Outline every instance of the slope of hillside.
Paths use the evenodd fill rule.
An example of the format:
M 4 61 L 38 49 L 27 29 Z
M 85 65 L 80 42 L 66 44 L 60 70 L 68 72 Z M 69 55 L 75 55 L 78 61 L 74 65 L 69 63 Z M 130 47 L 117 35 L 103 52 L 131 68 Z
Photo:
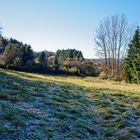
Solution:
M 90 140 L 105 140 L 103 139 L 111 140 L 115 139 L 124 140 L 133 139 L 131 140 L 136 140 L 140 139 L 140 86 L 114 82 L 100 80 L 92 78 L 67 77 L 63 76 L 46 76 L 34 74 L 4 70 L 0 70 L 0 80 L 1 78 L 0 87 L 0 140 L 16 140 L 14 139 L 22 140 L 26 139 L 37 140 L 41 139 L 42 140 L 50 139 L 55 140 L 59 140 L 66 139 L 71 140 L 75 139 L 79 140 L 83 139 Z

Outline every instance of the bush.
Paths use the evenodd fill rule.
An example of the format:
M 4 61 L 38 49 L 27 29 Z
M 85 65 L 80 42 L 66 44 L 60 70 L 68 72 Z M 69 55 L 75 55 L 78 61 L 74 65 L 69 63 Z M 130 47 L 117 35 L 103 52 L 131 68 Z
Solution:
M 101 72 L 99 76 L 99 78 L 104 80 L 107 79 L 108 79 L 108 75 L 104 72 Z
M 78 68 L 76 67 L 72 67 L 69 69 L 69 73 L 70 72 L 73 74 L 79 74 L 80 72 Z

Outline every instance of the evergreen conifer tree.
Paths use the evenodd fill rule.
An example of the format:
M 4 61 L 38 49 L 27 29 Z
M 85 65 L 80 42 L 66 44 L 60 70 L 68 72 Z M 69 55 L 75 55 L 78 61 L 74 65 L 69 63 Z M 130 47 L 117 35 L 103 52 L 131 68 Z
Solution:
M 59 70 L 59 64 L 57 56 L 55 56 L 54 62 L 55 70 Z
M 129 45 L 128 54 L 124 62 L 124 67 L 125 77 L 126 81 L 131 83 L 135 83 L 139 84 L 140 82 L 140 31 L 139 26 L 136 30 L 132 40 L 130 44 Z
M 45 62 L 46 58 L 45 52 L 43 51 L 42 51 L 39 57 L 39 62 L 41 63 Z

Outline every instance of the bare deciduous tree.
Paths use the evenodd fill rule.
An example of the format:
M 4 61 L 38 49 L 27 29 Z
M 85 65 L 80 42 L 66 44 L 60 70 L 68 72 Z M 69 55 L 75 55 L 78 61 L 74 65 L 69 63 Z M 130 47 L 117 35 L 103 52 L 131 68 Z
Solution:
M 101 22 L 96 31 L 95 41 L 98 54 L 104 58 L 104 64 L 105 72 L 109 78 L 110 77 L 113 76 L 117 78 L 120 74 L 120 66 L 126 52 L 127 46 L 130 40 L 130 33 L 129 35 L 130 29 L 130 25 L 129 27 L 128 22 L 126 16 L 122 15 L 115 15 L 113 16 L 104 18 Z

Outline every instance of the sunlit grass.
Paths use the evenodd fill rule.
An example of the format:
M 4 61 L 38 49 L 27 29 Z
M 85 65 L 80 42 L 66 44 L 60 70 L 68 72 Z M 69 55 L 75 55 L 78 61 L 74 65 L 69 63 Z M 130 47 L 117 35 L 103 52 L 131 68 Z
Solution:
M 44 75 L 36 74 L 21 72 L 9 71 L 5 71 L 5 73 L 10 75 L 17 76 L 19 77 L 27 80 L 47 82 L 56 82 L 69 83 L 74 84 L 88 88 L 92 88 L 105 89 L 111 90 L 124 91 L 126 95 L 128 91 L 129 92 L 133 93 L 133 95 L 140 96 L 140 86 L 136 84 L 130 84 L 123 82 L 118 82 L 106 80 L 102 80 L 97 78 L 89 77 L 84 78 L 80 77 L 68 76 L 58 76 Z M 2 69 L 1 71 L 3 71 Z

